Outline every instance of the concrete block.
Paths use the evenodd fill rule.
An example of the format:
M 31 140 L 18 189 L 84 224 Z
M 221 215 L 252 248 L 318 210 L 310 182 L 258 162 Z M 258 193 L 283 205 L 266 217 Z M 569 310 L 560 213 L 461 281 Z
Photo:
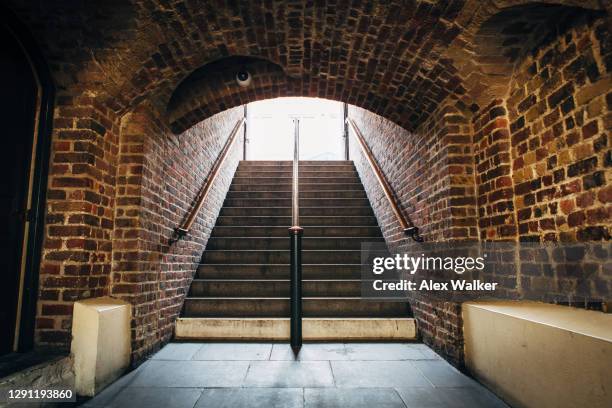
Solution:
M 131 311 L 131 306 L 126 302 L 108 297 L 102 297 L 75 302 L 74 307 L 72 333 L 73 337 L 71 351 L 74 360 L 75 380 L 75 386 L 78 395 L 93 396 L 121 375 L 128 367 L 130 363 L 131 343 L 130 327 Z
M 583 310 L 564 306 L 524 301 L 501 301 L 497 302 L 471 302 L 463 304 L 463 312 L 466 366 L 473 375 L 513 407 L 522 408 L 572 408 L 576 407 L 605 408 L 612 407 L 612 315 L 600 312 Z

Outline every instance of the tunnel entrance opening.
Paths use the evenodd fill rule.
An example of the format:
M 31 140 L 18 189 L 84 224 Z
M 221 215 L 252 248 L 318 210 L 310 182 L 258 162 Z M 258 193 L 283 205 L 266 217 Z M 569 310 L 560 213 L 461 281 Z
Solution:
M 293 134 L 294 130 L 292 119 L 296 118 L 300 120 L 300 160 L 344 160 L 344 108 L 342 103 L 334 101 L 316 98 L 276 98 L 247 104 L 247 138 L 249 142 L 246 151 L 246 160 L 291 160 L 293 156 Z

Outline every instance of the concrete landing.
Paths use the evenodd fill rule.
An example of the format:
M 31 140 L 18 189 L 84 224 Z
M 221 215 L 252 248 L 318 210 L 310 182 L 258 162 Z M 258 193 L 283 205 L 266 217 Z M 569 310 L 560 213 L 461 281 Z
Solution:
M 404 341 L 416 340 L 416 324 L 414 318 L 303 318 L 303 340 L 308 341 L 347 341 L 351 340 Z M 178 318 L 176 325 L 175 338 L 183 340 L 248 340 L 271 341 L 284 341 L 289 339 L 290 327 L 288 318 Z
M 174 343 L 168 345 L 137 369 L 119 380 L 85 405 L 89 407 L 131 407 L 240 408 L 277 407 L 288 408 L 339 407 L 362 408 L 382 407 L 393 408 L 508 408 L 505 404 L 477 383 L 455 369 L 424 345 L 415 343 L 314 343 L 304 345 L 296 361 L 287 343 Z

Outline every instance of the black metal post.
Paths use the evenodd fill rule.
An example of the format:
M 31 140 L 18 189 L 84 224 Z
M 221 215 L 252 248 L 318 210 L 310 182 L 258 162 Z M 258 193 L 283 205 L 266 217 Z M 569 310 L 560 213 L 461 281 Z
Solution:
M 290 280 L 291 310 L 290 337 L 291 348 L 296 356 L 299 352 L 302 345 L 302 272 L 301 251 L 303 231 L 302 227 L 293 227 L 289 229 L 290 237 L 290 243 L 291 247 L 290 254 L 291 282 Z
M 292 225 L 289 229 L 290 241 L 290 307 L 291 311 L 290 326 L 290 342 L 293 352 L 297 357 L 302 345 L 302 287 L 301 276 L 302 272 L 301 253 L 301 243 L 303 232 L 299 222 L 299 120 L 294 118 L 294 151 L 292 175 Z

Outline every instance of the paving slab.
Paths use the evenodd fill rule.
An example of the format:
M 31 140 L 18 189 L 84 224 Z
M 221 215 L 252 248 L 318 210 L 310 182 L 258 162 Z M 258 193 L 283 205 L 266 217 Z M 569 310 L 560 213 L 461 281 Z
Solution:
M 202 389 L 196 388 L 175 388 L 170 391 L 166 388 L 144 387 L 129 387 L 124 389 L 106 406 L 109 408 L 132 408 L 136 407 L 159 408 L 175 407 L 178 408 L 192 408 L 198 400 L 202 393 Z
M 304 389 L 304 400 L 306 408 L 333 407 L 368 408 L 406 408 L 399 394 L 394 389 L 386 388 L 381 389 L 345 388 L 317 388 L 313 389 Z
M 328 361 L 257 361 L 251 363 L 244 384 L 245 387 L 268 387 L 293 388 L 297 387 L 301 388 L 308 387 L 330 387 L 334 386 L 334 380 L 332 374 L 330 365 Z
M 345 360 L 349 360 L 349 356 L 344 343 L 310 343 L 303 345 L 297 357 L 294 354 L 289 344 L 274 344 L 270 360 L 292 361 L 296 360 L 301 361 L 322 361 Z
M 194 408 L 269 408 L 273 407 L 292 408 L 303 408 L 303 390 L 300 388 L 220 388 L 218 389 L 205 389 Z
M 346 345 L 346 350 L 350 360 L 365 361 L 388 361 L 411 360 L 422 360 L 427 357 L 422 352 L 408 344 L 396 343 L 350 343 Z
M 476 381 L 472 380 L 445 361 L 430 361 L 416 361 L 412 362 L 421 373 L 436 387 L 468 387 L 477 385 Z
M 202 343 L 170 343 L 165 346 L 159 351 L 150 358 L 153 360 L 191 360 L 198 351 L 202 347 Z
M 268 360 L 272 350 L 272 344 L 256 343 L 204 343 L 191 359 L 196 360 L 213 360 L 224 361 L 241 360 L 245 361 L 262 360 Z
M 402 398 L 407 408 L 509 408 L 505 403 L 484 388 L 472 387 L 444 388 L 418 387 L 401 387 L 396 390 Z
M 242 361 L 167 361 L 151 360 L 129 386 L 154 387 L 239 387 L 244 379 L 250 362 Z
M 332 361 L 331 364 L 335 381 L 337 387 L 357 387 L 372 388 L 410 386 L 431 386 L 431 384 L 415 366 L 409 361 Z

